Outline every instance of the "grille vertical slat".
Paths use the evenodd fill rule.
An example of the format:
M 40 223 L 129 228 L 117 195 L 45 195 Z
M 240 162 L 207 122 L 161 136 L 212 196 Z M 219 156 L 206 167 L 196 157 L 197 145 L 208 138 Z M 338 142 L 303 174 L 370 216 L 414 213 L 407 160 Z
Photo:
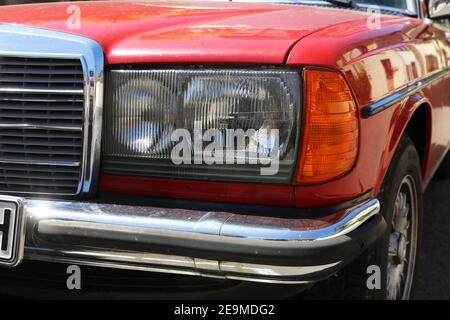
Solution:
M 81 62 L 75 59 L 59 59 L 0 57 L 0 192 L 76 194 L 78 189 L 82 156 L 84 96 L 84 77 Z

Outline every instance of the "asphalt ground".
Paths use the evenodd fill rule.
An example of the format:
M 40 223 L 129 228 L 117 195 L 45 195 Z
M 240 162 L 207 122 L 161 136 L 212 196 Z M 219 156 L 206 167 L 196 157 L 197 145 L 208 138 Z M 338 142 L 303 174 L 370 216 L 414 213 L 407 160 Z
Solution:
M 416 274 L 416 286 L 414 290 L 413 298 L 418 299 L 450 299 L 450 179 L 444 180 L 433 179 L 426 191 L 424 195 L 424 210 L 422 228 L 422 239 L 421 248 L 418 261 L 418 270 Z

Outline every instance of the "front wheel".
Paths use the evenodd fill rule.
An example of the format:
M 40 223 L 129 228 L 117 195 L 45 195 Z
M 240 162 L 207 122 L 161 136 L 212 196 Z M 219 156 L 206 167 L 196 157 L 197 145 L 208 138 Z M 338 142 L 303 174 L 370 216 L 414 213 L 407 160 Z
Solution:
M 415 146 L 408 136 L 404 136 L 401 140 L 385 179 L 382 191 L 379 197 L 381 204 L 381 212 L 387 224 L 387 229 L 375 247 L 364 253 L 355 261 L 350 264 L 335 276 L 318 285 L 310 291 L 314 298 L 363 299 L 409 299 L 413 290 L 414 278 L 416 267 L 416 259 L 419 247 L 421 231 L 420 227 L 423 207 L 421 173 L 420 162 Z M 379 286 L 370 286 L 368 280 L 371 274 L 368 270 L 374 270 L 374 266 L 379 272 Z M 308 292 L 305 292 L 305 297 L 308 298 Z
M 411 294 L 413 284 L 418 242 L 419 196 L 415 179 L 409 174 L 404 177 L 397 193 L 395 203 L 394 210 L 389 232 L 389 241 L 387 265 L 386 297 L 390 300 L 404 299 L 409 299 Z
M 401 140 L 386 177 L 380 197 L 381 205 L 381 213 L 384 217 L 388 227 L 379 244 L 369 252 L 365 253 L 355 264 L 364 267 L 367 279 L 367 266 L 372 265 L 379 266 L 381 273 L 381 288 L 368 288 L 367 283 L 361 284 L 365 288 L 356 291 L 364 294 L 361 298 L 387 299 L 392 300 L 409 299 L 412 293 L 416 268 L 416 261 L 420 240 L 420 225 L 423 208 L 423 197 L 420 161 L 416 148 L 410 138 L 405 135 Z M 354 266 L 349 266 L 349 279 L 351 283 L 351 273 L 356 271 Z M 366 262 L 361 265 L 361 261 Z

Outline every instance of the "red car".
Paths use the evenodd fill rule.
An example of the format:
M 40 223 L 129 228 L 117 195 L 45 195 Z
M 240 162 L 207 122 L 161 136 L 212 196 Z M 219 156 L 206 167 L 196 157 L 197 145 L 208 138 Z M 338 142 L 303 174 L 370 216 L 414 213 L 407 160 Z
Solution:
M 440 175 L 450 175 L 450 161 L 445 157 L 450 145 L 450 6 L 448 0 L 359 0 L 302 1 L 232 1 L 106 1 L 0 6 L 0 266 L 15 267 L 2 270 L 2 288 L 18 286 L 22 275 L 33 260 L 68 263 L 108 268 L 151 271 L 148 275 L 173 274 L 163 278 L 162 287 L 173 285 L 180 291 L 184 280 L 191 291 L 227 291 L 240 286 L 270 287 L 270 293 L 278 297 L 314 286 L 341 298 L 372 298 L 405 299 L 410 297 L 420 239 L 423 191 L 442 162 Z M 41 278 L 35 268 L 31 277 Z

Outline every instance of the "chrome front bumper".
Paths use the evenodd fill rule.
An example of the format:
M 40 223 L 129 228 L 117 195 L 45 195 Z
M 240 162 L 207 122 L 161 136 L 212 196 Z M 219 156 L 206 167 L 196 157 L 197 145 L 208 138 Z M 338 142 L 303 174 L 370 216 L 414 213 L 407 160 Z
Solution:
M 24 199 L 22 209 L 26 221 L 24 259 L 41 260 L 66 263 L 215 277 L 277 283 L 304 283 L 317 281 L 334 273 L 377 239 L 386 226 L 379 212 L 380 208 L 378 200 L 374 199 L 342 211 L 342 217 L 331 224 L 324 219 L 290 219 L 216 212 L 75 202 Z

